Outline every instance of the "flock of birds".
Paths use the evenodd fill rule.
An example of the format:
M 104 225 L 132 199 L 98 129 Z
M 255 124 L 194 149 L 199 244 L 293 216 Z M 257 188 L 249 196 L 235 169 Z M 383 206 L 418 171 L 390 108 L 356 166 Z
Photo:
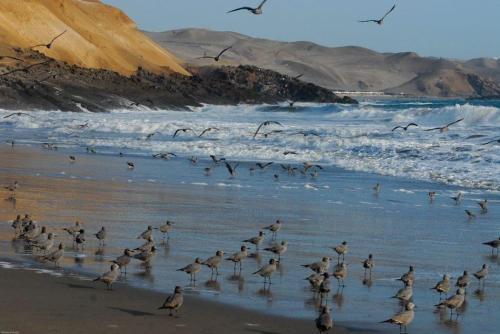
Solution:
M 327 302 L 327 298 L 331 290 L 331 277 L 337 280 L 339 288 L 343 288 L 348 275 L 347 264 L 344 259 L 348 251 L 347 241 L 332 248 L 337 255 L 337 263 L 330 273 L 331 257 L 326 256 L 317 262 L 302 265 L 313 272 L 306 279 L 320 299 L 319 317 L 314 321 L 320 334 L 327 332 L 333 327 L 333 320 Z M 27 213 L 23 218 L 19 214 L 11 225 L 15 232 L 15 240 L 22 240 L 29 246 L 40 261 L 59 265 L 64 256 L 65 248 L 63 243 L 56 244 L 57 234 L 48 232 L 46 227 L 38 224 Z M 193 283 L 204 266 L 210 269 L 211 278 L 216 280 L 219 275 L 219 269 L 225 260 L 232 263 L 234 272 L 242 273 L 244 260 L 249 257 L 248 244 L 255 246 L 258 250 L 265 238 L 265 229 L 272 234 L 272 240 L 276 240 L 278 232 L 282 229 L 283 223 L 280 219 L 273 224 L 263 228 L 258 235 L 245 240 L 239 251 L 226 257 L 222 250 L 218 250 L 215 255 L 205 260 L 197 258 L 191 263 L 177 270 L 187 273 Z M 127 248 L 112 263 L 110 270 L 97 277 L 94 281 L 103 282 L 110 291 L 121 275 L 127 275 L 127 267 L 133 259 L 149 265 L 156 251 L 156 246 L 153 235 L 155 230 L 162 233 L 164 242 L 175 224 L 168 221 L 159 227 L 150 226 L 136 238 L 144 241 L 143 245 L 134 249 Z M 414 319 L 413 288 L 415 280 L 415 269 L 411 266 L 399 279 L 404 285 L 393 297 L 400 300 L 403 306 L 402 310 L 383 322 L 398 325 L 401 333 L 407 333 L 407 327 Z M 447 296 L 453 286 L 449 276 L 445 275 L 432 289 L 439 293 L 440 299 L 436 306 L 450 309 L 450 319 L 454 312 L 458 320 L 460 308 L 466 299 L 466 290 L 471 282 L 470 276 L 466 270 L 455 282 L 456 293 L 442 300 L 443 293 Z M 285 241 L 273 243 L 263 250 L 273 253 L 277 258 L 271 258 L 268 263 L 252 274 L 263 277 L 264 287 L 272 285 L 272 275 L 278 270 L 282 256 L 287 252 L 289 244 Z M 184 302 L 183 289 L 177 285 L 172 293 L 159 308 L 168 310 L 171 316 L 181 308 Z M 83 251 L 87 241 L 86 234 L 81 223 L 77 221 L 75 225 L 62 229 L 71 236 L 74 247 Z M 291 175 L 298 171 L 305 175 L 309 172 L 312 177 L 317 177 L 321 166 L 310 162 L 305 162 L 302 169 L 288 165 L 280 166 Z M 224 158 L 211 155 L 212 165 L 203 169 L 208 176 L 216 165 L 224 164 L 231 177 L 235 177 L 238 164 L 232 164 Z M 259 125 L 252 138 L 261 135 L 267 139 L 270 135 L 282 133 L 284 130 L 273 130 L 263 133 L 263 129 L 272 125 L 283 126 L 278 121 L 265 121 Z M 193 128 L 178 128 L 171 137 L 175 138 L 183 134 L 190 133 L 200 138 L 212 131 L 221 131 L 213 126 L 198 133 Z M 362 262 L 365 277 L 371 277 L 375 264 L 373 255 L 369 254 L 368 258 Z M 50 60 L 0 73 L 2 77 L 17 72 L 28 73 L 30 69 L 47 64 Z M 263 0 L 258 7 L 240 7 L 227 12 L 247 11 L 256 15 L 260 15 L 267 0 Z M 485 263 L 481 269 L 473 274 L 483 288 L 489 269 Z M 103 226 L 99 231 L 93 234 L 100 246 L 104 247 L 109 234 Z M 360 20 L 361 24 L 371 22 L 382 25 L 387 16 L 395 10 L 396 4 L 381 19 Z M 464 120 L 460 119 L 443 126 L 424 130 L 446 132 L 452 126 Z M 19 186 L 17 181 L 4 188 L 11 193 L 9 200 L 15 201 L 15 193 Z M 204 55 L 199 59 L 212 59 L 217 62 L 232 46 L 225 48 L 215 56 Z M 66 30 L 52 39 L 49 43 L 36 45 L 30 48 L 44 47 L 50 50 L 55 41 L 66 33 Z M 498 256 L 500 238 L 485 243 Z M 169 160 L 178 155 L 170 152 L 154 154 L 153 157 Z M 415 122 L 404 126 L 395 126 L 392 131 L 400 130 L 407 131 L 412 127 L 419 127 Z M 264 170 L 274 163 L 256 163 L 251 172 L 257 168 Z M 321 136 L 312 131 L 301 131 L 293 134 L 305 136 Z M 485 200 L 478 203 L 482 213 L 488 212 L 488 202 Z M 17 112 L 2 117 L 6 119 L 15 116 L 33 116 L 26 113 Z M 44 149 L 57 149 L 56 144 L 44 143 Z M 460 192 L 453 200 L 458 204 L 464 196 Z M 436 192 L 428 192 L 429 200 L 434 201 Z M 465 209 L 467 216 L 471 219 L 475 218 L 475 214 Z M 7 58 L 23 62 L 23 60 L 9 56 L 0 56 L 0 59 Z M 127 168 L 135 169 L 135 164 L 127 160 Z M 193 156 L 189 159 L 192 164 L 198 163 L 198 158 Z M 382 186 L 378 184 L 373 189 L 378 195 Z M 483 144 L 500 143 L 500 139 L 494 139 Z M 156 132 L 147 135 L 144 139 L 150 141 Z M 283 151 L 283 155 L 298 154 L 293 151 Z M 76 157 L 72 154 L 69 162 L 76 163 Z M 79 126 L 80 130 L 89 127 L 87 123 Z M 87 152 L 96 153 L 95 149 L 87 147 Z M 42 81 L 50 79 L 54 75 L 50 75 Z M 12 140 L 8 142 L 13 146 L 15 142 Z M 274 178 L 280 177 L 275 173 Z
M 248 245 L 254 246 L 258 252 L 266 237 L 265 230 L 271 233 L 271 244 L 263 250 L 275 255 L 268 261 L 270 262 L 251 274 L 263 277 L 264 289 L 272 284 L 272 276 L 278 270 L 283 257 L 289 248 L 286 241 L 277 242 L 276 239 L 284 224 L 280 219 L 273 224 L 262 228 L 256 236 L 243 240 L 240 250 L 228 256 L 220 249 L 213 256 L 206 259 L 197 258 L 191 263 L 177 270 L 187 274 L 191 283 L 195 282 L 203 267 L 210 269 L 210 279 L 216 281 L 219 275 L 219 269 L 225 261 L 232 262 L 235 275 L 242 275 L 244 261 L 250 257 Z M 344 258 L 350 249 L 346 241 L 332 248 L 338 257 L 332 273 L 330 269 L 332 258 L 328 256 L 323 257 L 320 261 L 302 265 L 313 273 L 306 278 L 319 301 L 319 315 L 315 322 L 320 333 L 328 332 L 333 326 L 333 320 L 327 302 L 329 294 L 332 290 L 330 279 L 337 279 L 338 289 L 343 290 L 348 274 L 348 264 Z M 65 250 L 63 243 L 56 244 L 56 233 L 48 231 L 46 226 L 41 226 L 27 214 L 23 218 L 19 215 L 10 223 L 15 232 L 14 240 L 22 240 L 26 243 L 41 262 L 52 262 L 57 267 L 64 256 Z M 113 285 L 121 276 L 127 274 L 127 267 L 134 259 L 149 267 L 157 249 L 153 234 L 158 230 L 163 236 L 163 242 L 169 237 L 175 223 L 169 221 L 158 227 L 150 226 L 136 238 L 145 242 L 135 249 L 127 248 L 113 261 L 109 271 L 105 272 L 94 280 L 106 284 L 108 290 L 112 290 Z M 439 301 L 435 307 L 450 309 L 450 320 L 454 313 L 458 321 L 459 311 L 465 300 L 467 287 L 471 284 L 471 276 L 466 270 L 455 282 L 456 292 L 448 298 L 448 294 L 454 288 L 449 276 L 445 275 L 432 289 L 439 293 Z M 415 269 L 411 265 L 409 270 L 398 279 L 404 286 L 391 297 L 401 301 L 402 310 L 384 322 L 398 325 L 401 333 L 407 333 L 407 327 L 414 319 L 414 307 L 413 301 L 415 276 Z M 82 224 L 77 221 L 75 225 L 62 229 L 71 236 L 74 248 L 83 252 L 88 241 Z M 184 302 L 182 286 L 176 286 L 173 292 L 158 309 L 168 309 L 171 316 L 181 308 Z M 375 264 L 373 254 L 369 255 L 362 263 L 365 280 L 370 280 Z M 109 236 L 105 226 L 91 236 L 98 242 L 100 248 L 105 246 Z M 481 269 L 471 275 L 480 281 L 479 287 L 484 289 L 484 282 L 489 273 L 488 265 L 484 264 Z M 231 175 L 234 176 L 237 165 L 231 165 L 225 159 L 211 156 L 214 165 L 225 163 Z M 500 238 L 483 244 L 492 248 L 492 255 L 499 256 Z M 488 213 L 488 202 L 486 199 L 478 203 L 482 214 Z M 19 182 L 3 187 L 13 193 L 20 187 Z M 463 194 L 459 193 L 450 199 L 459 204 L 463 199 Z M 372 188 L 376 196 L 382 191 L 382 185 L 378 183 Z M 436 197 L 436 192 L 428 192 L 429 201 L 433 202 Z M 304 169 L 322 166 L 305 163 Z M 258 167 L 263 169 L 271 164 L 256 163 Z M 128 167 L 133 168 L 135 164 L 128 162 Z M 71 162 L 77 161 L 75 157 L 70 156 Z M 256 133 L 265 125 L 265 121 L 259 127 Z M 442 299 L 443 293 L 447 298 Z

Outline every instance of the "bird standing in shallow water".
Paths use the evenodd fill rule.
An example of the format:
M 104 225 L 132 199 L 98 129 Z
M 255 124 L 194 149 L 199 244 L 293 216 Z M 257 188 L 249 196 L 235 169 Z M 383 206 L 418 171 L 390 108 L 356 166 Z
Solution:
M 255 275 L 259 275 L 264 278 L 264 284 L 268 283 L 272 284 L 271 278 L 272 278 L 273 273 L 277 270 L 277 266 L 278 262 L 274 259 L 270 259 L 268 264 L 264 266 L 257 271 L 252 274 Z
M 492 256 L 494 253 L 495 248 L 498 256 L 500 244 L 500 237 L 499 239 L 490 241 L 488 242 L 484 242 L 483 245 L 486 245 L 491 247 L 492 249 Z
M 405 310 L 394 315 L 394 316 L 387 320 L 380 322 L 383 323 L 389 323 L 397 325 L 400 327 L 400 334 L 407 333 L 407 326 L 413 322 L 414 318 L 414 311 L 415 305 L 411 302 L 407 304 L 406 303 Z
M 440 295 L 440 301 L 441 299 L 442 293 L 447 294 L 450 288 L 450 278 L 449 276 L 445 274 L 442 279 L 442 280 L 437 283 L 431 290 L 433 290 L 437 291 Z

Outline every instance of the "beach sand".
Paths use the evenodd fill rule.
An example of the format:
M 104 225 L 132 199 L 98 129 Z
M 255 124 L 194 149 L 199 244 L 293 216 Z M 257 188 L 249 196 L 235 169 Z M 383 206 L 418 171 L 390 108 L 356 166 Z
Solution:
M 191 297 L 186 298 L 184 307 L 180 310 L 178 318 L 168 316 L 168 311 L 157 310 L 164 300 L 166 294 L 128 287 L 124 284 L 117 284 L 114 291 L 107 291 L 102 284 L 65 276 L 55 277 L 45 273 L 13 269 L 0 269 L 0 332 L 5 333 L 128 333 L 260 333 L 303 333 L 312 332 L 314 327 L 311 321 L 297 320 L 265 315 Z M 334 333 L 349 333 L 338 327 Z

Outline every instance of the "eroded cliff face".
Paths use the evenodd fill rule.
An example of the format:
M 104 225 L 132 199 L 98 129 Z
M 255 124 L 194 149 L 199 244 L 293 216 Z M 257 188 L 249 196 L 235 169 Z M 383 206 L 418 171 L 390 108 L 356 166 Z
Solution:
M 0 56 L 14 47 L 27 48 L 37 44 L 48 43 L 56 36 L 65 31 L 67 32 L 53 43 L 52 48 L 39 47 L 35 49 L 49 57 L 85 68 L 111 70 L 126 76 L 130 76 L 140 67 L 159 74 L 172 72 L 184 75 L 190 75 L 170 52 L 159 46 L 137 29 L 135 23 L 119 9 L 104 4 L 97 0 L 1 0 L 0 6 Z

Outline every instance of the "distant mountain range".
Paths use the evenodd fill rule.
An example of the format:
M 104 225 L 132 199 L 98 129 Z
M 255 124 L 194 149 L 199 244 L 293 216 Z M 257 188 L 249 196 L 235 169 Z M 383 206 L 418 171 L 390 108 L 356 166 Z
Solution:
M 232 32 L 222 32 L 199 29 L 182 29 L 163 32 L 146 32 L 152 39 L 171 52 L 188 65 L 235 65 L 246 64 L 268 69 L 292 76 L 303 75 L 301 79 L 333 90 L 352 91 L 374 91 L 392 94 L 403 94 L 416 96 L 451 97 L 500 97 L 500 60 L 483 58 L 464 61 L 430 57 L 421 57 L 414 52 L 392 53 L 380 53 L 364 48 L 351 46 L 331 48 L 308 42 L 282 42 L 255 38 Z M 209 60 L 196 58 L 205 55 L 217 55 L 219 51 L 228 46 L 233 48 L 223 55 L 219 63 Z

